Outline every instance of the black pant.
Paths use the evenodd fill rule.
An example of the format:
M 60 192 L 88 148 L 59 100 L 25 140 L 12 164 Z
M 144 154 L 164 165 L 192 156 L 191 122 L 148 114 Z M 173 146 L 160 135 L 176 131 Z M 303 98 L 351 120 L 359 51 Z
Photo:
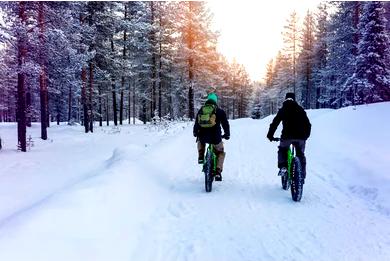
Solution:
M 278 153 L 278 168 L 286 167 L 287 169 L 287 152 L 290 145 L 292 144 L 295 146 L 296 150 L 296 156 L 298 156 L 301 161 L 303 173 L 305 177 L 306 175 L 306 158 L 304 153 L 305 149 L 305 145 L 306 141 L 305 140 L 297 139 L 286 139 L 280 141 Z

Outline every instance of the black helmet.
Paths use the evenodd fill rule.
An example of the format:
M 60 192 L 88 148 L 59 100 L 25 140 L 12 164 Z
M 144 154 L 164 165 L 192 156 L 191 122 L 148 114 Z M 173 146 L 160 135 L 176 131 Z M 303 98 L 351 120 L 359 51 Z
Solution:
M 295 101 L 295 94 L 291 92 L 287 92 L 289 93 L 286 93 L 285 99 L 287 100 L 288 99 L 293 99 L 291 100 Z

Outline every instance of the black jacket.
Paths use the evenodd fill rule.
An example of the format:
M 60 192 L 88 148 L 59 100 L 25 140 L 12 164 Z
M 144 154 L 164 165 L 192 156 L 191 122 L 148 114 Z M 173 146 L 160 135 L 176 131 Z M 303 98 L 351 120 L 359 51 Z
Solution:
M 276 130 L 281 121 L 283 125 L 283 131 L 282 129 L 281 139 L 299 139 L 306 140 L 309 138 L 311 130 L 311 124 L 303 108 L 296 103 L 295 101 L 291 100 L 287 100 L 283 102 L 283 106 L 279 110 L 277 114 L 270 125 L 267 137 L 273 137 Z
M 193 131 L 194 136 L 199 138 L 200 143 L 218 144 L 222 141 L 221 128 L 221 124 L 225 135 L 230 137 L 230 128 L 229 123 L 227 119 L 226 113 L 221 109 L 217 107 L 216 110 L 216 124 L 214 127 L 208 128 L 201 128 L 197 120 L 200 112 L 201 114 L 201 110 L 199 110 L 196 117 L 194 126 Z M 206 101 L 206 104 L 210 103 L 216 105 L 216 104 L 211 101 Z

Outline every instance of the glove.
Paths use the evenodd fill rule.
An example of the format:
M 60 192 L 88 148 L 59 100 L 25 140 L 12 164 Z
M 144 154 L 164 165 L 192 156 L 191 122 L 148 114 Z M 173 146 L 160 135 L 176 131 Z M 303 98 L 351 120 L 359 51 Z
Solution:
M 230 136 L 226 134 L 225 134 L 221 137 L 225 139 L 225 140 L 229 140 L 230 138 Z
M 270 141 L 271 143 L 274 139 L 273 135 L 267 134 L 267 137 Z
M 193 132 L 193 136 L 196 138 L 198 135 L 196 132 Z

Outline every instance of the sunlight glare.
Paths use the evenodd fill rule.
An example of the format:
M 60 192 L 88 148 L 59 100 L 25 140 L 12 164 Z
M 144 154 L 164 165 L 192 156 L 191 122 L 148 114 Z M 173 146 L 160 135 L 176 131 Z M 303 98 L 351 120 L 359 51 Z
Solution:
M 318 0 L 296 0 L 250 1 L 227 1 L 209 0 L 208 5 L 212 13 L 214 13 L 214 28 L 220 32 L 218 47 L 219 51 L 231 61 L 234 59 L 245 66 L 252 80 L 262 80 L 264 76 L 266 66 L 270 59 L 274 58 L 283 45 L 282 36 L 283 29 L 290 14 L 295 10 L 301 20 L 309 9 L 314 10 L 320 1 Z

